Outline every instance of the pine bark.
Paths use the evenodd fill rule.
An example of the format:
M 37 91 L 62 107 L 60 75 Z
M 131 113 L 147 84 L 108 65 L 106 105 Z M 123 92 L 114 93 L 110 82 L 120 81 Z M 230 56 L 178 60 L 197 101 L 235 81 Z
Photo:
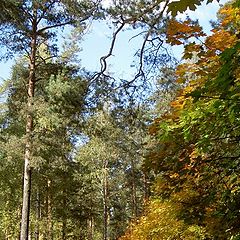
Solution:
M 31 166 L 32 144 L 33 124 L 33 113 L 32 115 L 33 107 L 33 102 L 35 87 L 35 82 L 36 60 L 37 38 L 37 21 L 34 17 L 32 24 L 31 48 L 30 57 L 29 69 L 28 90 L 28 101 L 27 105 L 28 109 L 26 120 L 26 141 L 25 145 L 24 166 L 24 170 L 23 191 L 22 214 L 21 226 L 20 239 L 23 240 L 28 240 L 29 224 L 30 207 L 31 189 L 31 175 L 32 171 Z

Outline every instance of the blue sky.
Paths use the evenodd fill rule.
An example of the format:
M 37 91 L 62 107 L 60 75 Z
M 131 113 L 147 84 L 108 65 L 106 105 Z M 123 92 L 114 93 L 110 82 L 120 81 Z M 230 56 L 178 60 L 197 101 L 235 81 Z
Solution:
M 86 36 L 82 46 L 83 50 L 81 54 L 82 61 L 82 65 L 91 70 L 99 70 L 100 67 L 99 62 L 100 57 L 107 53 L 109 46 L 111 35 L 107 26 L 102 23 L 96 23 L 92 25 L 91 33 Z M 129 75 L 134 74 L 134 69 L 130 67 L 133 61 L 133 56 L 136 51 L 141 45 L 141 37 L 130 40 L 132 36 L 137 34 L 132 31 L 125 31 L 120 34 L 117 40 L 114 52 L 114 56 L 111 57 L 108 61 L 110 65 L 110 72 L 117 72 L 118 77 L 123 77 Z M 211 26 L 209 22 L 211 20 L 216 20 L 216 14 L 221 4 L 227 3 L 227 0 L 220 0 L 220 3 L 219 3 L 216 0 L 209 4 L 206 4 L 206 0 L 202 6 L 198 7 L 196 11 L 188 11 L 178 17 L 183 18 L 189 15 L 193 19 L 198 19 L 201 26 L 203 26 L 206 33 L 210 34 Z M 180 57 L 181 51 L 179 48 L 175 52 L 176 57 Z
M 95 71 L 100 69 L 100 65 L 99 61 L 100 57 L 104 55 L 108 52 L 110 41 L 112 34 L 113 30 L 109 30 L 106 23 L 95 22 L 91 25 L 89 30 L 89 34 L 85 35 L 81 46 L 83 51 L 80 53 L 81 63 L 82 66 L 89 70 Z M 111 57 L 108 62 L 110 65 L 109 72 L 115 72 L 120 77 L 125 77 L 134 73 L 134 69 L 130 67 L 133 61 L 133 56 L 136 51 L 140 46 L 141 42 L 141 38 L 135 38 L 129 42 L 132 36 L 137 34 L 132 31 L 125 31 L 120 33 L 117 40 L 114 51 L 114 56 Z M 219 4 L 216 0 L 212 3 L 207 5 L 205 4 L 197 8 L 197 10 L 193 12 L 188 10 L 187 13 L 191 18 L 198 19 L 200 23 L 204 28 L 206 32 L 210 33 L 210 26 L 209 21 L 216 18 L 216 13 L 219 8 Z M 14 63 L 11 61 L 7 62 L 0 62 L 0 79 L 4 79 L 9 77 L 12 63 Z M 220 0 L 220 4 L 224 4 L 228 0 Z M 175 55 L 180 55 L 180 52 L 176 52 Z M 186 13 L 180 17 L 185 17 Z

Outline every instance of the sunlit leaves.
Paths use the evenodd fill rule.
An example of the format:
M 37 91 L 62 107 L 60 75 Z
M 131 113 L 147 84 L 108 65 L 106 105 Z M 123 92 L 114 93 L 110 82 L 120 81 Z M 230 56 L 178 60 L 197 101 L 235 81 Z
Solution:
M 173 19 L 169 21 L 167 28 L 167 43 L 169 43 L 172 45 L 180 45 L 184 43 L 187 39 L 194 37 L 200 37 L 205 36 L 204 32 L 203 32 L 201 27 L 199 26 L 197 22 L 191 21 L 193 20 L 188 19 L 182 22 L 174 19 Z
M 157 199 L 153 199 L 147 207 L 144 215 L 130 226 L 125 236 L 121 237 L 120 240 L 130 240 L 134 239 L 143 240 L 150 240 L 148 239 L 156 240 L 173 239 L 171 240 L 185 239 L 189 240 L 200 239 L 204 240 L 207 236 L 203 227 L 195 225 L 188 225 L 184 223 L 185 222 L 178 217 L 181 211 L 181 203 L 178 201 L 165 201 Z
M 214 25 L 211 35 L 199 41 L 201 29 L 197 29 L 195 37 L 192 28 L 191 22 L 169 22 L 168 41 L 173 45 L 185 45 L 184 57 L 185 61 L 177 67 L 176 73 L 177 77 L 177 82 L 181 87 L 177 97 L 171 103 L 171 113 L 157 119 L 150 129 L 156 141 L 146 159 L 145 164 L 152 168 L 160 177 L 162 181 L 156 181 L 155 193 L 174 202 L 183 204 L 178 217 L 186 223 L 199 227 L 206 233 L 220 239 L 226 239 L 237 235 L 239 219 L 239 182 L 236 177 L 239 173 L 239 162 L 240 156 L 239 145 L 240 125 L 239 90 L 239 57 L 240 47 L 238 38 L 239 10 L 229 5 L 220 11 L 218 24 Z

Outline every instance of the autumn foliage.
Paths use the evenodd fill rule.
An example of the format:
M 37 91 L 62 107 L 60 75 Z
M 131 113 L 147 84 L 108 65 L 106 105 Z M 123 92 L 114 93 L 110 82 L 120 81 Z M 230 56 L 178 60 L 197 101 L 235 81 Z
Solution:
M 177 82 L 180 89 L 175 100 L 170 103 L 171 110 L 155 120 L 149 130 L 153 140 L 150 145 L 150 150 L 145 161 L 145 167 L 157 175 L 153 189 L 154 197 L 150 201 L 143 216 L 133 223 L 126 234 L 121 240 L 139 239 L 143 240 L 154 239 L 239 239 L 240 209 L 240 182 L 239 178 L 240 170 L 240 152 L 239 147 L 240 125 L 240 76 L 239 59 L 240 49 L 239 36 L 240 10 L 236 1 L 232 4 L 228 4 L 221 9 L 218 14 L 219 21 L 215 24 L 211 35 L 204 38 L 204 33 L 199 25 L 189 19 L 185 21 L 178 21 L 174 19 L 169 22 L 167 32 L 167 42 L 173 45 L 184 45 L 183 62 L 176 68 Z

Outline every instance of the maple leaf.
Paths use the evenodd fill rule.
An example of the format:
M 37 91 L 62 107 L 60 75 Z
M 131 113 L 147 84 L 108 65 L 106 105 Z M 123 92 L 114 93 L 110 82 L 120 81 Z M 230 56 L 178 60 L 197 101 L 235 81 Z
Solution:
M 182 13 L 186 11 L 189 7 L 189 9 L 194 11 L 196 9 L 196 5 L 201 5 L 202 0 L 181 0 L 176 2 L 177 1 L 171 2 L 168 6 L 168 10 L 169 14 L 171 11 L 172 16 L 176 16 L 178 12 Z
M 194 37 L 198 37 L 205 36 L 205 34 L 202 30 L 202 29 L 198 24 L 198 22 L 188 19 L 182 22 L 183 21 L 178 21 L 173 19 L 169 21 L 167 28 L 167 43 L 169 43 L 172 45 L 180 45 L 184 43 L 187 39 Z
M 180 1 L 176 1 L 169 3 L 168 8 L 168 13 L 171 13 L 172 16 L 176 16 L 178 12 L 182 13 L 186 11 L 188 8 L 193 11 L 196 10 L 197 6 L 200 6 L 203 1 L 204 0 L 178 0 Z M 214 0 L 208 0 L 207 3 L 207 4 L 212 2 Z M 218 0 L 217 0 L 218 2 L 220 1 Z

